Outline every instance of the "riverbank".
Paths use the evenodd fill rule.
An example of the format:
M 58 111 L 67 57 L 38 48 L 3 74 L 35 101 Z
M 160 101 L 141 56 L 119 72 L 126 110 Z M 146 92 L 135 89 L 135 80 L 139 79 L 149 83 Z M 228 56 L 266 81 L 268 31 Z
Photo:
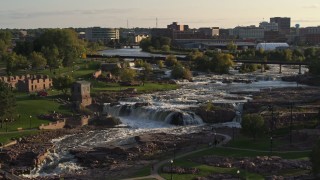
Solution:
M 174 152 L 189 151 L 202 146 L 207 146 L 213 142 L 214 132 L 209 126 L 204 129 L 197 127 L 196 131 L 187 128 L 183 131 L 189 133 L 176 134 L 161 132 L 156 133 L 152 132 L 134 136 L 126 143 L 121 146 L 105 146 L 90 148 L 79 148 L 70 150 L 70 154 L 74 155 L 80 166 L 85 168 L 77 172 L 70 172 L 70 174 L 64 174 L 61 176 L 83 179 L 94 177 L 98 178 L 107 177 L 113 179 L 117 179 L 125 177 L 122 172 L 125 171 L 129 174 L 133 174 L 139 170 L 148 167 L 159 160 L 172 156 Z M 23 138 L 15 145 L 4 149 L 0 159 L 6 170 L 9 171 L 13 170 L 17 174 L 30 171 L 38 162 L 34 161 L 50 150 L 54 149 L 53 144 L 49 141 L 66 135 L 81 134 L 86 134 L 89 132 L 99 130 L 96 128 L 88 126 L 80 129 L 68 129 L 53 131 L 44 131 L 40 134 Z M 255 111 L 260 112 L 263 107 L 270 105 L 279 106 L 288 102 L 288 99 L 294 100 L 294 102 L 302 102 L 305 104 L 299 104 L 299 108 L 295 117 L 301 117 L 297 114 L 307 114 L 306 111 L 302 111 L 301 108 L 306 105 L 312 105 L 312 107 L 320 102 L 319 92 L 319 88 L 311 87 L 297 87 L 292 88 L 278 88 L 264 89 L 259 92 L 237 92 L 240 93 L 248 93 L 252 95 L 252 100 L 244 108 L 245 112 Z M 215 129 L 216 132 L 226 133 L 233 137 L 233 129 Z M 281 149 L 296 148 L 299 146 L 288 146 L 286 147 L 278 147 Z M 288 112 L 284 119 L 289 119 Z M 298 141 L 303 141 L 304 136 Z M 235 132 L 237 137 L 239 132 Z M 316 111 L 316 108 L 311 109 Z M 301 146 L 306 144 L 299 144 Z M 309 148 L 312 144 L 310 142 Z M 41 177 L 36 179 L 42 179 Z

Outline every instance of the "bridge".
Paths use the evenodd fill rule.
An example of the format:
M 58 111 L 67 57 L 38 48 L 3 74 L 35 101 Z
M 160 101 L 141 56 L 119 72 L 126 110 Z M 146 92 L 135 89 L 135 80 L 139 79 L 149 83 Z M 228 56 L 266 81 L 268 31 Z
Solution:
M 301 74 L 301 67 L 303 66 L 310 65 L 310 63 L 308 62 L 296 62 L 280 61 L 269 61 L 253 60 L 234 60 L 235 63 L 239 63 L 252 64 L 259 64 L 263 65 L 270 64 L 274 64 L 279 65 L 279 73 L 282 73 L 282 65 L 298 65 L 299 67 L 299 74 Z M 261 72 L 265 71 L 264 70 L 263 66 L 261 66 Z
M 299 74 L 301 74 L 301 67 L 304 66 L 309 65 L 309 62 L 297 62 L 279 61 L 275 61 L 271 60 L 267 61 L 257 60 L 234 60 L 235 63 L 257 64 L 265 65 L 270 64 L 274 64 L 279 65 L 280 68 L 279 73 L 282 73 L 282 65 L 298 65 L 299 67 Z M 145 56 L 135 56 L 125 55 L 127 56 L 119 55 L 104 55 L 96 54 L 94 55 L 87 55 L 87 58 L 97 58 L 95 59 L 102 58 L 112 58 L 131 59 L 135 59 L 133 60 L 139 59 L 152 61 L 165 60 L 165 59 L 167 55 L 153 54 L 155 55 Z M 184 61 L 189 61 L 189 59 L 184 55 L 176 55 L 177 60 Z M 264 70 L 264 66 L 262 66 L 261 71 L 262 73 Z
M 129 56 L 117 55 L 104 55 L 97 54 L 93 55 L 87 55 L 87 58 L 114 58 L 129 59 L 133 59 L 152 60 L 165 60 L 167 56 L 168 55 L 153 54 L 155 55 L 145 56 L 133 56 L 127 55 Z M 186 56 L 182 55 L 176 55 L 177 60 L 187 61 L 185 60 L 187 60 Z

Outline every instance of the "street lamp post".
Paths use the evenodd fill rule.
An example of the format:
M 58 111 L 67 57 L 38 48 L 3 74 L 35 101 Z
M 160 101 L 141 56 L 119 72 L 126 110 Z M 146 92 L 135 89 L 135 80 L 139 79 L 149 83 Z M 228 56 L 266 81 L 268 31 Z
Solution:
M 175 161 L 175 156 L 176 144 L 173 144 L 174 148 L 173 153 L 173 161 Z
M 271 135 L 270 140 L 270 151 L 272 154 L 273 150 L 273 137 Z
M 173 160 L 170 161 L 171 165 L 171 171 L 170 169 L 171 175 L 171 180 L 173 179 Z
M 232 136 L 233 136 L 232 140 L 234 141 L 235 137 L 235 127 L 232 127 Z
M 237 170 L 237 176 L 239 180 L 240 178 L 240 170 Z
M 214 132 L 214 144 L 216 147 L 217 143 L 216 136 L 216 132 Z
M 31 130 L 31 123 L 32 115 L 30 115 L 30 118 L 29 123 L 30 127 L 29 127 Z
M 293 118 L 293 104 L 292 101 L 290 106 L 291 112 L 290 125 L 290 144 L 292 144 L 292 132 Z
M 6 117 L 6 123 L 5 121 L 6 125 L 6 132 L 8 132 L 7 123 L 8 123 L 8 119 Z

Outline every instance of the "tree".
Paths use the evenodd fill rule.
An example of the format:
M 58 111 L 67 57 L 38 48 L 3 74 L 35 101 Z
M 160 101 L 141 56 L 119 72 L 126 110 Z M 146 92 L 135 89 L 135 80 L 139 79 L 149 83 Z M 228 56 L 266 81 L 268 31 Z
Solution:
M 214 72 L 219 73 L 228 73 L 231 66 L 233 66 L 234 63 L 232 59 L 233 59 L 233 56 L 231 54 L 227 54 L 221 53 L 220 54 L 216 54 L 212 61 L 212 65 L 214 68 Z
M 168 45 L 164 45 L 161 47 L 162 51 L 167 52 L 171 51 L 170 50 L 170 46 Z
M 260 135 L 263 132 L 265 128 L 265 124 L 264 119 L 261 115 L 255 114 L 248 114 L 243 117 L 241 124 L 242 128 L 241 130 L 244 135 L 251 137 L 255 140 L 259 134 Z
M 86 52 L 85 47 L 85 42 L 82 40 L 78 39 L 77 33 L 74 30 L 70 29 L 50 29 L 48 30 L 47 30 L 37 38 L 34 42 L 34 51 L 41 52 L 43 47 L 46 47 L 50 49 L 54 49 L 56 47 L 58 50 L 58 56 L 59 56 L 58 60 L 62 60 L 63 65 L 66 66 L 71 66 L 74 61 L 78 58 L 80 58 L 82 54 Z
M 304 55 L 307 61 L 313 60 L 316 56 L 316 49 L 312 47 L 313 48 L 308 48 L 304 50 Z
M 320 58 L 315 59 L 311 60 L 309 67 L 309 72 L 314 75 L 320 75 Z
M 1 60 L 3 55 L 7 53 L 9 46 L 10 48 L 12 44 L 11 42 L 12 36 L 10 32 L 9 31 L 1 30 L 0 31 L 0 60 Z
M 50 71 L 53 69 L 60 68 L 58 67 L 62 66 L 62 60 L 60 59 L 59 50 L 56 46 L 51 46 L 53 47 L 42 47 L 41 51 L 43 55 L 47 60 L 47 64 L 49 65 Z
M 32 52 L 29 57 L 29 60 L 31 63 L 32 68 L 37 70 L 40 69 L 45 68 L 46 64 L 47 64 L 47 60 L 45 59 L 41 53 L 36 52 Z
M 191 71 L 180 64 L 178 64 L 174 66 L 172 71 L 171 72 L 171 77 L 175 79 L 179 79 L 184 78 L 182 79 L 192 80 L 192 75 Z
M 237 46 L 232 40 L 231 42 L 227 44 L 227 49 L 231 52 L 235 52 L 237 50 Z
M 194 61 L 200 59 L 204 57 L 204 53 L 197 50 L 196 50 L 194 51 L 193 51 L 187 55 L 187 59 Z
M 130 82 L 134 80 L 136 76 L 136 71 L 132 69 L 126 68 L 124 69 L 122 69 L 120 73 L 120 77 L 121 81 L 126 82 Z
M 169 55 L 166 57 L 165 64 L 167 67 L 171 67 L 177 65 L 178 63 L 176 56 L 172 55 Z
M 318 141 L 316 145 L 314 147 L 312 151 L 310 156 L 310 160 L 312 163 L 312 170 L 314 174 L 317 179 L 320 178 L 320 141 Z
M 70 76 L 66 75 L 68 76 L 60 76 L 53 78 L 53 87 L 58 90 L 62 91 L 64 95 L 66 95 L 68 91 L 71 87 L 71 86 L 74 81 L 74 79 Z
M 165 68 L 164 67 L 164 63 L 161 59 L 160 61 L 159 59 L 158 64 L 159 69 Z
M 142 39 L 140 42 L 140 47 L 143 51 L 147 51 L 150 49 L 148 48 L 152 46 L 151 39 L 152 38 L 144 38 L 146 39 Z
M 13 120 L 13 117 L 15 113 L 16 104 L 16 100 L 13 91 L 12 93 L 12 89 L 9 84 L 0 81 L 0 111 L 1 125 L 1 129 L 4 121 L 9 121 Z
M 3 58 L 6 63 L 6 69 L 7 75 L 11 75 L 15 73 L 16 71 L 20 69 L 24 69 L 29 68 L 30 63 L 27 60 L 27 58 L 21 55 L 17 55 L 16 53 L 12 53 L 10 54 L 5 54 L 3 57 Z

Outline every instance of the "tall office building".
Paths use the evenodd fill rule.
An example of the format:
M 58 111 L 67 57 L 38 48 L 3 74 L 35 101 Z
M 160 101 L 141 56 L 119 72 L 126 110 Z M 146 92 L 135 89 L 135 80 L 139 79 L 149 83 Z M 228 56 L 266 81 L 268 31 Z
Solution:
M 85 34 L 86 32 L 85 36 L 87 40 L 95 42 L 97 41 L 101 41 L 107 43 L 112 40 L 119 40 L 119 30 L 117 29 L 111 28 L 107 28 L 94 27 L 90 28 L 87 28 Z
M 277 23 L 278 25 L 279 32 L 283 34 L 289 34 L 290 32 L 291 22 L 291 18 L 287 17 L 274 17 L 270 18 L 270 23 Z

